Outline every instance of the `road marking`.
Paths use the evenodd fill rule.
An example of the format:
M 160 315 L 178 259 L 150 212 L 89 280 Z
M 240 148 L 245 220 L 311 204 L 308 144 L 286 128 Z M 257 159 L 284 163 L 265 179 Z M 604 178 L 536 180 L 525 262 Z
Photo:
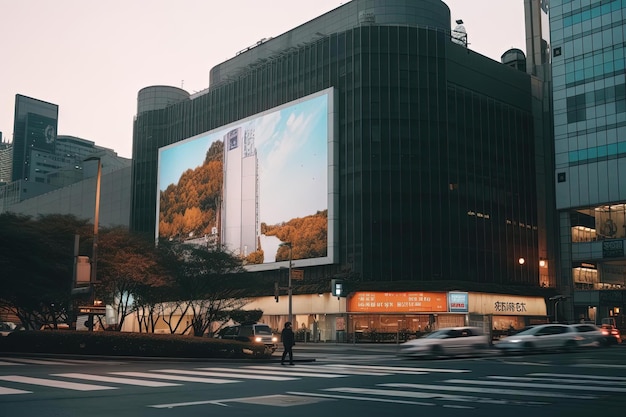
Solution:
M 336 378 L 347 377 L 348 375 L 329 373 L 315 373 L 311 372 L 307 369 L 302 369 L 298 366 L 291 366 L 288 368 L 277 368 L 274 366 L 249 366 L 244 368 L 235 370 L 235 372 L 255 372 L 264 374 L 293 376 L 319 378 Z M 227 368 L 202 368 L 206 369 L 224 371 L 230 372 L 231 370 Z
M 497 388 L 484 388 L 457 386 L 435 385 L 404 383 L 390 383 L 388 384 L 380 384 L 380 386 L 432 390 L 453 391 L 479 393 L 499 394 L 506 395 L 524 396 L 545 397 L 549 397 L 585 399 L 596 399 L 596 396 L 588 396 L 577 394 L 569 394 L 554 392 L 539 391 L 517 390 Z M 470 383 L 473 381 L 465 380 L 450 380 L 453 381 L 457 381 L 457 383 Z
M 179 386 L 180 384 L 134 379 L 122 378 L 88 374 L 80 373 L 63 373 L 59 374 L 53 374 L 53 376 L 65 377 L 66 378 L 82 379 L 92 381 L 133 385 L 148 387 L 156 387 Z
M 353 369 L 368 370 L 378 370 L 382 372 L 404 373 L 411 374 L 420 374 L 433 372 L 438 373 L 468 373 L 472 371 L 461 369 L 454 369 L 432 368 L 421 368 L 405 367 L 383 366 L 377 366 L 373 365 L 369 366 L 363 365 L 351 365 L 345 364 L 341 365 L 337 364 L 331 364 L 327 365 L 322 365 L 326 367 L 341 368 Z
M 487 376 L 487 378 L 502 380 L 509 380 L 530 382 L 534 381 L 555 382 L 559 383 L 580 384 L 615 385 L 622 385 L 626 386 L 626 382 L 619 382 L 608 380 L 602 380 L 602 381 L 590 379 L 584 379 L 558 378 L 536 377 L 529 376 L 527 377 L 495 376 Z
M 597 368 L 615 368 L 626 369 L 626 365 L 620 364 L 574 364 L 569 366 L 576 367 Z
M 526 388 L 542 388 L 553 389 L 557 388 L 561 390 L 585 390 L 592 391 L 613 392 L 626 393 L 626 388 L 608 387 L 596 387 L 590 386 L 582 387 L 578 386 L 562 385 L 557 386 L 556 388 L 554 384 L 526 383 L 507 382 L 505 386 L 512 386 Z M 459 383 L 473 385 L 499 385 L 499 383 L 490 381 L 467 380 L 453 379 L 444 381 L 444 382 L 451 383 Z
M 42 365 L 74 365 L 74 364 L 57 360 L 34 359 L 18 358 L 5 358 L 4 360 L 10 361 L 17 365 L 29 364 Z
M 38 378 L 27 377 L 15 375 L 7 375 L 5 376 L 0 376 L 0 380 L 35 385 L 46 386 L 50 387 L 82 391 L 92 391 L 101 390 L 118 389 L 115 387 L 105 386 L 67 382 L 62 381 Z
M 298 392 L 287 392 L 287 394 L 295 395 L 319 397 L 335 399 L 343 399 L 363 401 L 381 402 L 401 404 L 405 404 L 425 406 L 436 406 L 435 403 L 420 402 L 404 400 L 387 399 L 383 398 L 367 397 L 361 397 L 341 395 L 328 394 L 320 393 Z M 474 408 L 472 407 L 466 407 L 469 408 Z
M 226 378 L 231 377 L 243 379 L 253 379 L 273 381 L 285 381 L 296 380 L 300 378 L 283 377 L 268 375 L 252 375 L 240 373 L 231 373 L 202 371 L 183 370 L 171 369 L 162 369 L 154 371 L 157 372 L 178 374 L 200 376 L 224 377 Z
M 144 372 L 111 372 L 111 374 L 123 376 L 129 376 L 134 377 L 160 379 L 178 381 L 190 382 L 205 383 L 218 384 L 237 383 L 242 382 L 237 380 L 229 380 L 210 378 L 204 378 L 198 377 L 177 375 L 161 374 L 152 373 Z
M 368 371 L 364 370 L 349 369 L 335 369 L 331 368 L 326 365 L 296 365 L 291 367 L 288 369 L 293 369 L 307 371 L 322 371 L 327 374 L 332 373 L 339 374 L 343 376 L 354 375 L 379 376 L 388 376 L 393 375 L 393 373 L 387 372 Z M 252 366 L 251 368 L 269 368 L 276 369 L 275 367 L 267 366 Z
M 593 375 L 571 374 L 547 373 L 533 373 L 527 375 L 532 376 L 553 376 L 569 378 L 592 379 L 598 380 L 615 381 L 626 381 L 626 377 L 622 377 L 614 376 L 616 377 L 601 376 Z
M 0 387 L 0 395 L 20 394 L 32 393 L 32 391 L 27 391 L 15 389 Z

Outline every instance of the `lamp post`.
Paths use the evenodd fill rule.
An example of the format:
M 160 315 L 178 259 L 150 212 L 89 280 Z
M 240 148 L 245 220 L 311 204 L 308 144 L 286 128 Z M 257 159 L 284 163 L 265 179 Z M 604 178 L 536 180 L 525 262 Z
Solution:
M 292 273 L 291 275 L 292 269 L 292 242 L 284 242 L 279 245 L 279 247 L 286 246 L 289 248 L 289 254 L 288 277 L 288 321 L 293 323 L 292 318 Z
M 99 217 L 100 198 L 101 178 L 101 157 L 93 156 L 84 160 L 85 162 L 90 161 L 97 161 L 97 170 L 96 185 L 95 198 L 94 221 L 93 244 L 92 249 L 91 272 L 90 276 L 91 298 L 92 305 L 95 305 L 95 288 L 94 288 L 97 278 L 97 263 L 98 241 Z M 93 331 L 94 324 L 92 315 L 89 320 L 90 322 L 89 330 Z

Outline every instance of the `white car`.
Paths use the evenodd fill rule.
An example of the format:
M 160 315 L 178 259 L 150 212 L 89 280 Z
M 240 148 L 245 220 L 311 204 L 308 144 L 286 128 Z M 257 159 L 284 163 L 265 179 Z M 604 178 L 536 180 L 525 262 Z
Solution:
M 515 334 L 504 338 L 495 344 L 496 348 L 505 353 L 513 352 L 520 353 L 527 353 L 545 350 L 571 350 L 575 348 L 579 345 L 579 337 L 574 328 L 568 325 L 560 324 L 546 324 L 533 326 L 526 328 Z
M 605 346 L 609 344 L 607 335 L 603 332 L 601 328 L 593 324 L 588 323 L 572 324 L 571 326 L 575 331 L 578 337 L 578 342 L 579 346 Z
M 475 327 L 455 327 L 441 329 L 429 334 L 424 337 L 408 341 L 400 345 L 398 353 L 400 356 L 411 357 L 426 357 L 433 358 L 445 356 L 463 355 L 474 354 L 488 348 L 488 336 L 484 334 L 481 328 Z

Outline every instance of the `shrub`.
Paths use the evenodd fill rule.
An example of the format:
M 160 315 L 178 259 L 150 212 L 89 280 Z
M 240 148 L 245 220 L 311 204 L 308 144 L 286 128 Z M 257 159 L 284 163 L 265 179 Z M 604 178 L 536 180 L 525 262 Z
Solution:
M 0 352 L 41 353 L 94 355 L 189 358 L 266 358 L 272 355 L 262 346 L 237 341 L 194 337 L 195 336 L 115 332 L 87 332 L 64 330 L 52 330 L 48 331 L 27 331 L 13 332 L 6 336 L 0 338 Z

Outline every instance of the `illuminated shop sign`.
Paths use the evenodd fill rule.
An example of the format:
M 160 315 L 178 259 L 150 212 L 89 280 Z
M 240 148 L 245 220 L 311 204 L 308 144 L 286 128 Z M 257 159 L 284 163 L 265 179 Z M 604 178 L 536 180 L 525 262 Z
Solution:
M 447 304 L 446 293 L 424 292 L 356 292 L 348 301 L 348 312 L 447 312 Z
M 450 312 L 468 312 L 468 292 L 449 292 L 448 295 L 448 306 Z

